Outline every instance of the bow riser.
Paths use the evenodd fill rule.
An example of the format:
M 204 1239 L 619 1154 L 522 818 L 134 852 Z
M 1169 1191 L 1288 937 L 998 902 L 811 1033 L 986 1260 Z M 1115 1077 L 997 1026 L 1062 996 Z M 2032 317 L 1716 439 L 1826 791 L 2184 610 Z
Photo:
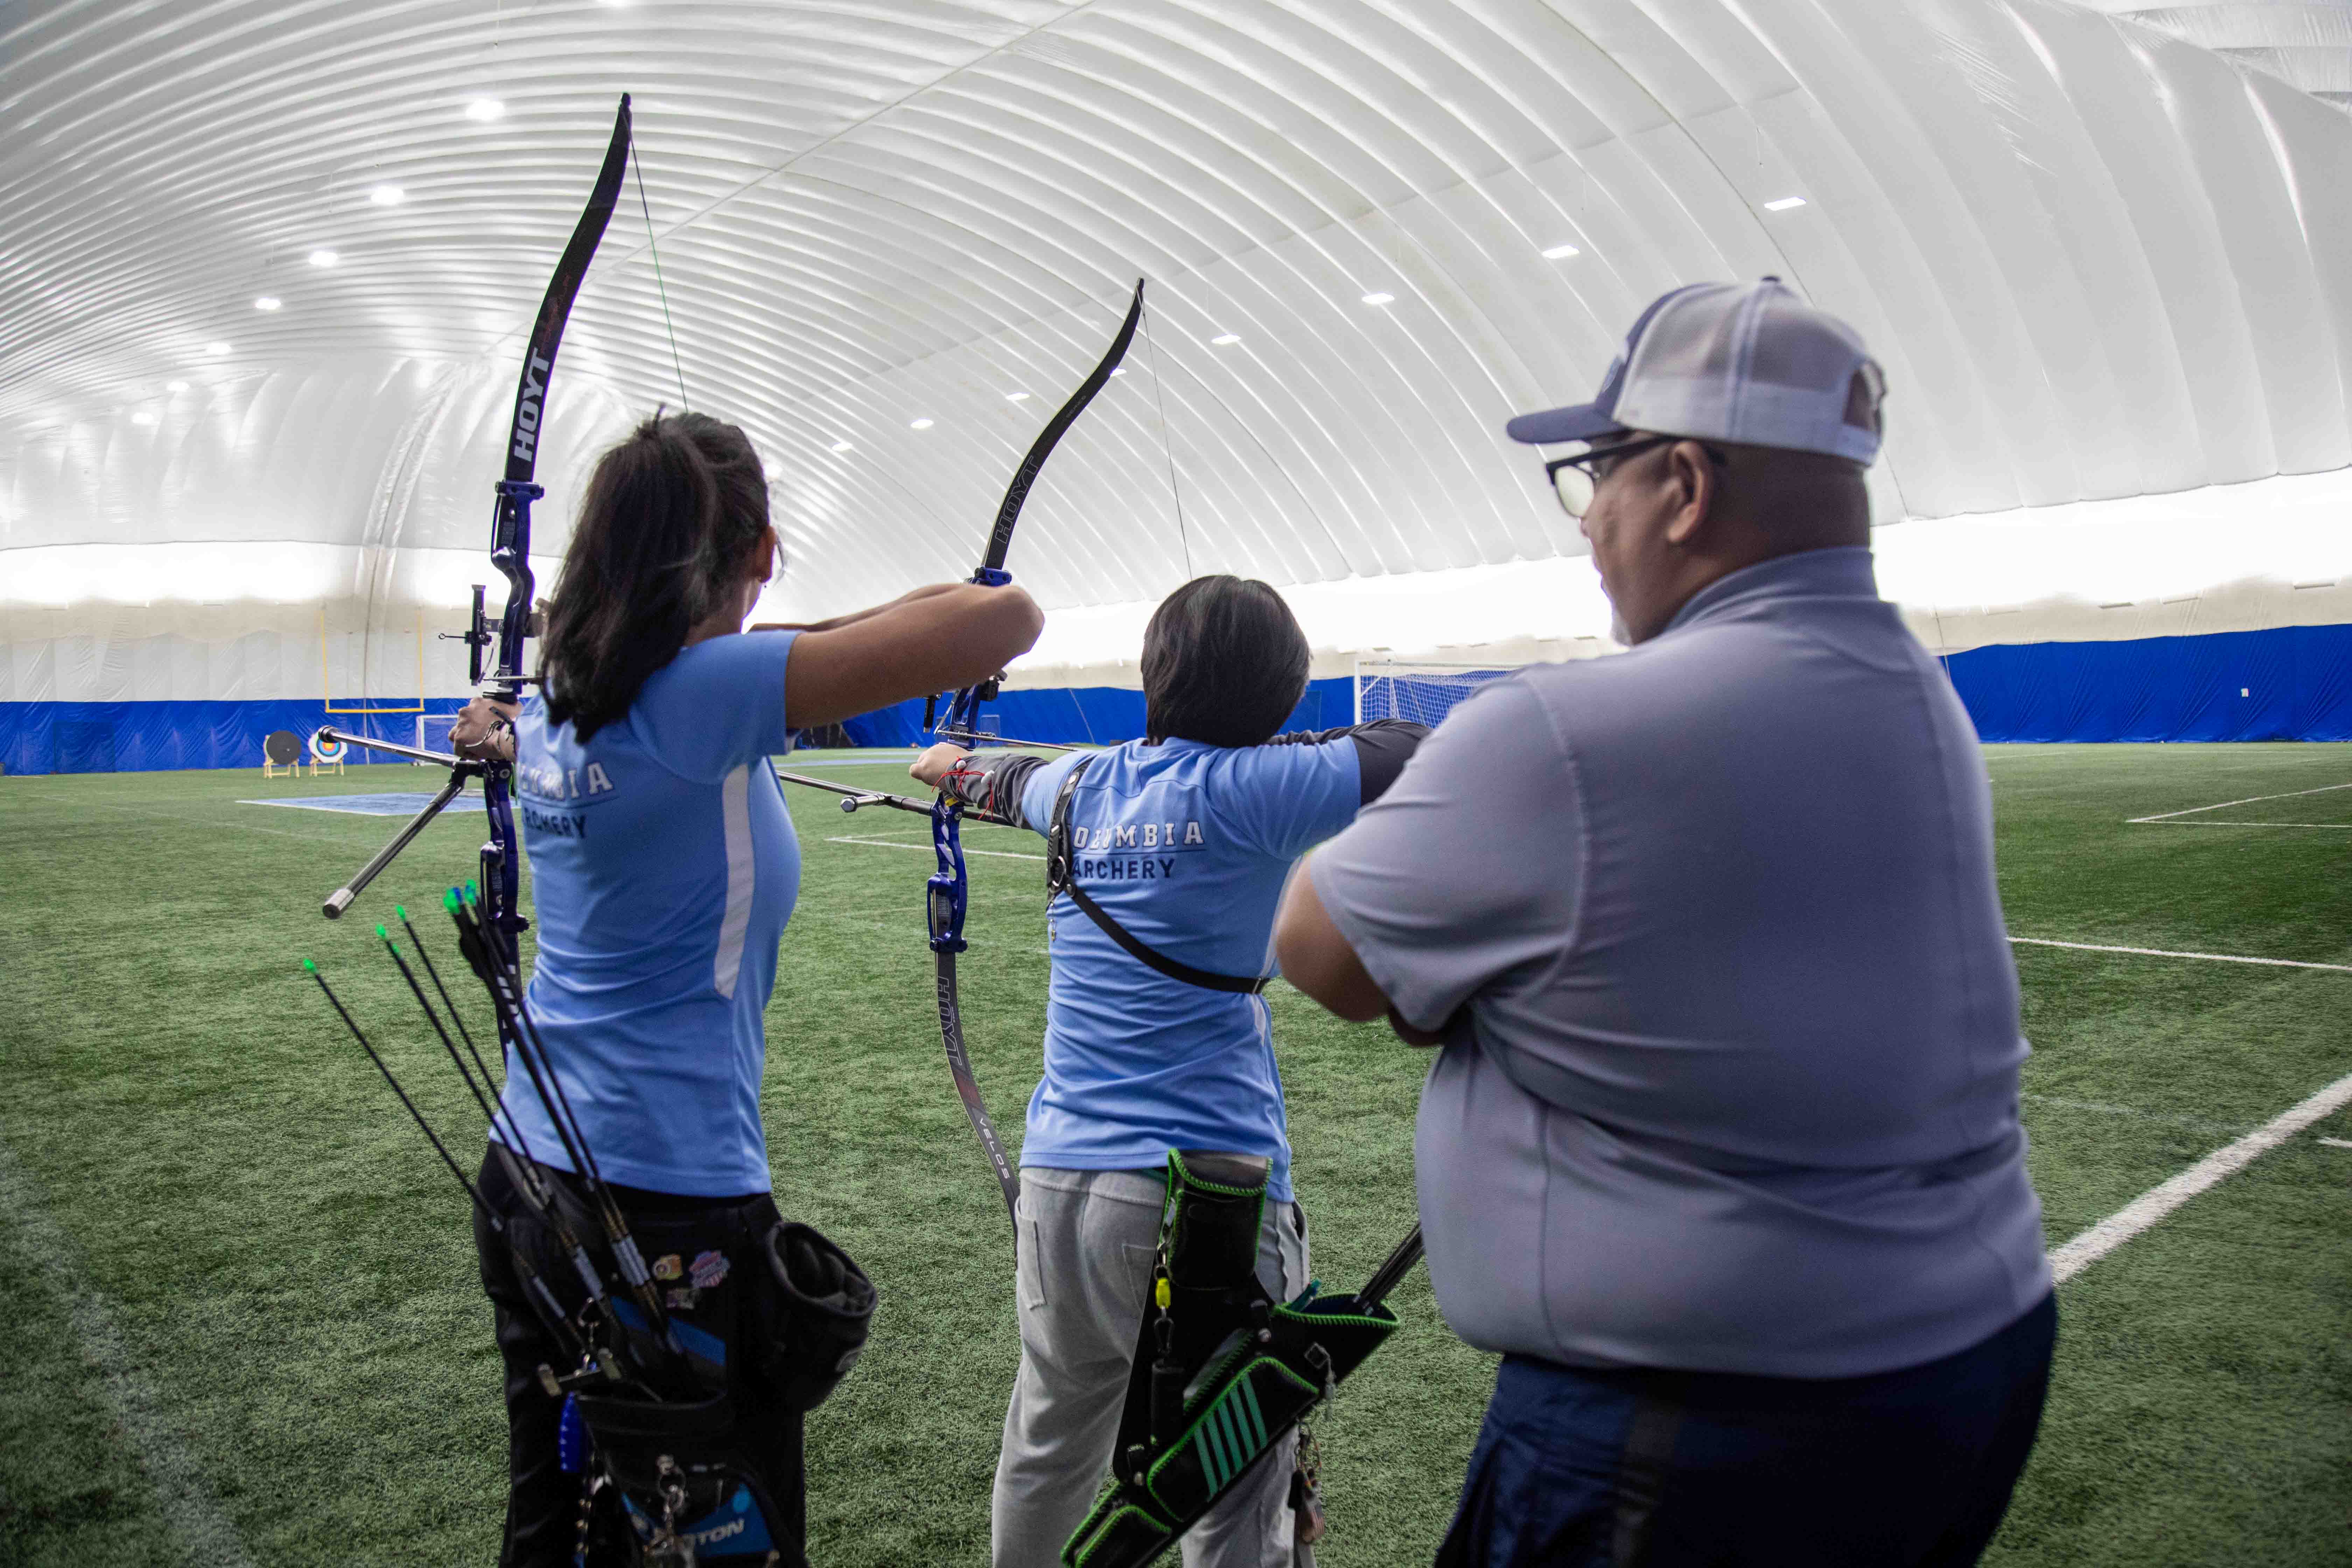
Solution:
M 633 123 L 631 99 L 624 94 L 596 183 L 558 262 L 530 331 L 507 437 L 504 476 L 496 486 L 490 560 L 509 588 L 495 637 L 497 660 L 485 679 L 477 668 L 477 680 L 487 696 L 509 703 L 519 700 L 525 684 L 525 644 L 534 633 L 535 579 L 530 563 L 531 505 L 545 493 L 533 476 L 545 423 L 546 397 L 571 309 L 616 205 L 630 154 Z M 490 837 L 480 856 L 489 931 L 510 963 L 517 956 L 516 937 L 528 924 L 519 910 L 520 848 L 510 805 L 510 765 L 492 763 L 484 771 L 484 802 Z M 475 625 L 467 639 L 479 654 L 493 639 L 484 620 L 478 590 Z

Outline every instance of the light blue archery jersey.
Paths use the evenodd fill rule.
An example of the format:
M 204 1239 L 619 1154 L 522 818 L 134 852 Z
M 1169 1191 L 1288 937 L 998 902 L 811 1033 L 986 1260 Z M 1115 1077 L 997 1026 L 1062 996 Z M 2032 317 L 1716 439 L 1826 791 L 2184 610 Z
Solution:
M 1360 805 L 1360 773 L 1357 743 L 1348 740 L 1227 749 L 1178 739 L 1096 752 L 1075 794 L 1070 812 L 1074 879 L 1112 918 L 1147 946 L 1186 965 L 1219 973 L 1250 977 L 1271 971 L 1270 929 L 1286 877 L 1297 858 L 1353 820 Z M 1271 1158 L 1271 1198 L 1291 1199 L 1286 1121 L 1265 1002 L 1258 995 L 1213 991 L 1163 976 L 1127 953 L 1066 897 L 1055 897 L 1048 913 L 1052 962 L 1043 1079 L 1030 1100 L 1021 1161 L 1024 1167 L 1084 1170 L 1160 1169 L 1170 1148 L 1226 1150 Z M 1044 831 L 1065 775 L 1080 759 L 1071 756 L 1038 770 L 1022 794 L 1022 816 Z
M 794 633 L 722 635 L 686 648 L 647 679 L 627 714 L 581 742 L 569 723 L 550 723 L 539 698 L 527 700 L 517 725 L 516 809 L 532 872 L 537 955 L 526 1001 L 603 1176 L 620 1184 L 685 1195 L 723 1197 L 771 1190 L 759 1099 L 764 1059 L 762 1016 L 772 988 L 778 944 L 796 900 L 801 852 L 768 757 L 789 750 L 783 682 Z M 572 1170 L 523 1066 L 509 1053 L 503 1103 L 535 1160 Z

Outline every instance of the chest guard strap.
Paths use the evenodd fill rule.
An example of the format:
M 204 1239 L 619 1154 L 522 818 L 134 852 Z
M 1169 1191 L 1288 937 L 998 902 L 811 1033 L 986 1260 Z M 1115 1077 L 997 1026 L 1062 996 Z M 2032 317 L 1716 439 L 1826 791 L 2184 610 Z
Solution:
M 1200 969 L 1159 952 L 1130 933 L 1077 885 L 1071 852 L 1069 814 L 1076 787 L 1093 759 L 1082 758 L 1066 774 L 1057 793 L 1047 836 L 1047 882 L 1049 898 L 1066 893 L 1078 910 L 1131 956 L 1159 973 L 1184 984 L 1223 993 L 1251 994 L 1263 992 L 1269 976 L 1236 976 Z

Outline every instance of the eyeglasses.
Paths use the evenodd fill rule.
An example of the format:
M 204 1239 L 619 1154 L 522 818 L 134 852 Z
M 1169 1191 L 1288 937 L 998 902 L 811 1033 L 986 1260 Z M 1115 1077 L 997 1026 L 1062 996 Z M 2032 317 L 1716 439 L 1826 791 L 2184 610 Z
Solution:
M 1618 460 L 1688 437 L 1663 434 L 1611 445 L 1547 462 L 1546 474 L 1564 511 L 1573 519 L 1581 520 L 1588 512 L 1600 485 L 1613 469 Z M 1718 465 L 1727 464 L 1727 456 L 1711 446 L 1699 443 L 1710 460 Z

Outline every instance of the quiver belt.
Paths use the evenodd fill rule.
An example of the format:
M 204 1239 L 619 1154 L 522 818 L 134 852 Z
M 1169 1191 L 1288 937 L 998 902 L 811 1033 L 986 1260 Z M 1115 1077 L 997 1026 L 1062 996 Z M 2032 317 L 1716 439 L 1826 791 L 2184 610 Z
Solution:
M 1349 1296 L 1322 1297 L 1314 1284 L 1286 1304 L 1273 1301 L 1255 1271 L 1268 1163 L 1247 1156 L 1171 1152 L 1160 1252 L 1113 1463 L 1113 1483 L 1062 1551 L 1066 1568 L 1141 1568 L 1179 1538 L 1396 1328 L 1397 1321 L 1385 1306 Z

